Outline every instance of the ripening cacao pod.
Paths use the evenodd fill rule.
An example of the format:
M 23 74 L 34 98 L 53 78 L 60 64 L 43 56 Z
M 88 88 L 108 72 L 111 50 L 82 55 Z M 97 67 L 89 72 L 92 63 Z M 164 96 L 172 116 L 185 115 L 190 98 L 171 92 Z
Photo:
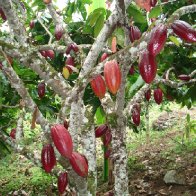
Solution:
M 40 52 L 42 56 L 46 58 L 47 57 L 46 52 L 45 50 L 41 50 Z
M 101 125 L 100 126 L 96 128 L 95 132 L 95 136 L 96 138 L 100 137 L 104 135 L 108 129 L 108 126 L 105 124 Z
M 110 130 L 107 130 L 105 134 L 103 136 L 103 145 L 106 147 L 109 145 L 112 139 L 112 135 Z
M 139 62 L 139 70 L 142 77 L 145 82 L 149 84 L 153 81 L 156 76 L 157 69 L 157 65 L 155 59 L 155 57 L 149 54 L 150 53 L 146 50 L 140 55 Z
M 58 190 L 60 194 L 63 194 L 65 191 L 68 184 L 68 176 L 67 172 L 63 172 L 59 174 L 58 179 Z
M 132 111 L 132 119 L 135 125 L 138 126 L 139 126 L 140 122 L 140 107 L 138 105 L 134 105 Z
M 107 88 L 108 88 L 111 93 L 115 95 L 120 87 L 121 81 L 121 73 L 120 68 L 117 62 L 115 61 L 117 60 L 112 60 L 107 62 L 106 62 L 104 66 L 104 76 Z
M 139 7 L 144 9 L 148 12 L 149 12 L 151 8 L 150 4 L 150 0 L 135 0 L 136 3 Z
M 73 145 L 71 136 L 67 129 L 62 125 L 61 124 L 57 124 L 51 127 L 51 136 L 55 146 L 61 155 L 67 158 L 70 158 L 72 154 L 73 149 Z
M 151 89 L 148 89 L 145 93 L 145 97 L 147 101 L 149 101 L 151 97 Z
M 42 82 L 38 84 L 38 94 L 40 98 L 43 98 L 45 94 L 45 84 L 46 83 Z
M 158 88 L 154 90 L 154 98 L 155 102 L 159 105 L 162 101 L 163 97 L 163 93 L 161 89 L 159 88 Z
M 70 164 L 71 164 L 73 169 L 79 176 L 83 177 L 87 177 L 88 173 L 88 162 L 85 156 L 79 153 L 75 152 L 73 152 L 70 159 Z
M 109 148 L 104 154 L 104 158 L 107 159 L 108 159 L 111 153 L 111 150 Z
M 51 0 L 43 0 L 44 3 L 47 4 L 51 3 L 53 1 Z
M 70 56 L 68 57 L 67 58 L 65 62 L 65 65 L 68 65 L 67 67 L 69 71 L 70 75 L 72 72 L 72 70 L 70 66 L 69 68 L 69 65 L 72 66 L 75 66 L 74 58 Z
M 45 53 L 45 55 L 51 59 L 54 59 L 55 55 L 54 51 L 52 50 L 46 50 Z
M 140 39 L 141 35 L 141 32 L 137 26 L 131 25 L 129 29 L 129 37 L 131 42 L 135 42 L 133 41 Z
M 63 35 L 64 31 L 64 29 L 62 25 L 61 24 L 57 24 L 59 25 L 56 25 L 55 32 L 55 38 L 58 40 L 60 40 Z
M 157 0 L 150 0 L 150 3 L 151 7 L 155 7 L 156 3 L 157 5 Z
M 98 75 L 90 82 L 91 86 L 91 87 L 96 96 L 100 98 L 100 99 L 104 98 L 106 92 L 106 88 L 105 83 L 101 75 Z
M 63 69 L 63 73 L 62 73 L 65 79 L 68 79 L 70 75 L 70 70 L 69 72 L 70 68 L 66 66 L 64 66 Z
M 160 53 L 160 52 L 164 46 L 167 38 L 167 29 L 165 25 L 163 24 L 159 24 L 153 28 L 150 39 L 148 43 L 148 47 L 147 45 L 148 50 L 151 55 L 155 56 Z
M 184 40 L 184 41 L 189 42 L 191 43 L 196 42 L 196 30 L 188 23 L 184 21 L 180 20 L 175 20 L 171 26 L 171 29 L 172 27 L 174 33 L 179 37 Z
M 13 129 L 12 129 L 10 133 L 10 137 L 13 139 L 16 139 L 16 128 L 15 128 Z
M 103 53 L 100 59 L 100 62 L 102 62 L 107 58 L 108 58 L 109 55 L 107 53 Z
M 52 169 L 53 169 L 56 164 L 56 159 L 53 147 L 51 144 L 47 144 L 43 146 L 41 154 L 41 161 L 43 168 L 46 171 L 44 172 L 50 173 Z
M 188 75 L 182 74 L 183 75 L 179 75 L 178 78 L 179 79 L 184 81 L 188 81 L 192 78 Z
M 132 75 L 134 74 L 134 65 L 132 65 L 129 71 L 129 74 Z
M 33 19 L 32 21 L 30 21 L 29 25 L 31 30 L 32 29 L 33 29 L 35 25 L 35 21 Z
M 69 124 L 65 118 L 64 122 L 64 126 L 67 130 L 69 126 Z
M 4 12 L 2 8 L 0 8 L 0 15 L 3 20 L 6 21 L 7 19 Z
M 71 44 L 67 47 L 66 52 L 67 55 L 70 54 L 71 50 L 72 50 L 77 53 L 79 50 L 78 46 L 75 44 Z

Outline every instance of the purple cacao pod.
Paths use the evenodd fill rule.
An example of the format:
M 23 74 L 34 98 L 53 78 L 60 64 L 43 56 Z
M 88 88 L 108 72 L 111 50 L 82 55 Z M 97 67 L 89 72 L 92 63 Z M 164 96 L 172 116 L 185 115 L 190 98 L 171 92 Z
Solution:
M 95 132 L 95 136 L 96 138 L 100 137 L 104 135 L 108 129 L 108 126 L 105 124 L 101 125 L 100 126 L 96 128 Z
M 68 176 L 67 172 L 63 172 L 59 174 L 58 179 L 58 190 L 60 194 L 63 194 L 65 191 L 68 184 Z
M 163 93 L 161 89 L 159 88 L 158 88 L 154 90 L 154 98 L 155 102 L 159 105 L 162 101 L 163 97 Z

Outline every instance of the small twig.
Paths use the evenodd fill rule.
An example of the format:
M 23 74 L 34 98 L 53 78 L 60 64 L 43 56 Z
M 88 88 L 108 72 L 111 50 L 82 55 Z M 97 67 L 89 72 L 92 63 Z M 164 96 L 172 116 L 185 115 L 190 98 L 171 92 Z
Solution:
M 170 71 L 174 70 L 174 67 L 172 67 L 168 69 L 166 73 L 166 80 L 169 80 L 169 77 Z
M 21 105 L 18 104 L 13 106 L 5 105 L 0 105 L 0 107 L 7 108 L 17 108 Z

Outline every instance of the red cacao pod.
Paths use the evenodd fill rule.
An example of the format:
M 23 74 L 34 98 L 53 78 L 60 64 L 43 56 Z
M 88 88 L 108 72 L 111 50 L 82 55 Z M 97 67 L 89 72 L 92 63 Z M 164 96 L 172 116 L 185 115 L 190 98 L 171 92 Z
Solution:
M 67 58 L 65 62 L 65 65 L 69 65 L 67 66 L 66 66 L 69 71 L 70 74 L 73 72 L 71 67 L 68 66 L 70 65 L 71 66 L 75 66 L 74 58 L 70 56 L 68 57 Z
M 45 84 L 46 83 L 42 82 L 38 84 L 38 94 L 40 98 L 43 98 L 45 94 Z
M 75 44 L 71 44 L 67 47 L 66 52 L 67 55 L 70 54 L 71 50 L 72 50 L 77 53 L 79 50 L 78 46 Z
M 101 125 L 100 126 L 96 128 L 95 132 L 95 136 L 96 138 L 100 137 L 104 135 L 108 129 L 108 126 L 105 124 Z
M 10 133 L 10 137 L 13 139 L 16 139 L 16 128 L 15 128 L 13 129 L 12 129 Z
M 140 122 L 140 107 L 138 105 L 134 105 L 132 111 L 132 119 L 135 125 L 138 126 L 139 126 Z
M 105 134 L 104 136 L 103 134 L 103 145 L 106 147 L 109 145 L 112 139 L 112 135 L 110 130 L 107 130 Z
M 142 77 L 145 82 L 149 84 L 153 81 L 156 76 L 157 69 L 157 65 L 155 59 L 155 57 L 149 54 L 149 53 L 146 49 L 141 55 L 139 59 L 139 70 Z
M 53 1 L 51 0 L 43 0 L 44 3 L 47 4 L 51 3 Z
M 150 3 L 151 7 L 155 7 L 156 3 L 157 5 L 157 0 L 151 0 Z
M 100 99 L 104 98 L 106 92 L 106 88 L 105 83 L 101 75 L 98 75 L 90 82 L 91 86 L 91 87 L 96 96 L 100 98 Z
M 33 19 L 32 21 L 30 21 L 29 25 L 31 30 L 32 29 L 33 29 L 35 25 L 35 21 Z
M 59 25 L 56 25 L 55 32 L 55 38 L 58 40 L 60 40 L 63 35 L 64 31 L 64 29 L 62 25 L 61 24 L 57 24 Z
M 51 144 L 47 144 L 43 146 L 41 156 L 41 160 L 43 168 L 46 171 L 44 172 L 50 173 L 52 169 L 53 169 L 56 164 L 56 159 L 53 147 Z
M 160 52 L 163 48 L 165 44 L 167 37 L 167 29 L 165 25 L 164 24 L 160 24 L 156 26 L 155 26 L 152 31 L 150 39 L 148 43 L 148 47 L 147 45 L 148 50 L 151 55 L 155 56 L 160 53 Z
M 41 50 L 40 52 L 42 56 L 46 58 L 47 57 L 46 52 L 45 50 Z
M 176 22 L 175 20 L 171 26 L 171 29 L 172 27 L 174 33 L 179 37 L 185 41 L 188 42 L 193 43 L 191 42 L 196 42 L 196 30 L 188 23 L 184 21 L 180 20 L 176 20 Z
M 139 7 L 144 9 L 148 12 L 149 12 L 151 8 L 150 4 L 150 0 L 135 0 L 136 3 Z
M 59 174 L 58 179 L 58 190 L 62 195 L 64 193 L 68 184 L 68 176 L 67 172 L 63 172 Z
M 104 158 L 107 159 L 110 157 L 111 151 L 109 148 L 104 154 Z
M 70 158 L 72 154 L 73 149 L 73 145 L 71 136 L 67 129 L 64 126 L 60 124 L 57 124 L 51 127 L 51 136 L 53 141 L 55 145 L 55 146 L 61 155 L 67 158 Z
M 161 89 L 159 88 L 158 88 L 154 90 L 154 98 L 155 102 L 159 105 L 162 101 L 163 97 L 163 93 Z
M 100 59 L 100 62 L 102 62 L 107 58 L 108 58 L 109 55 L 107 53 L 103 53 Z
M 64 126 L 67 130 L 69 126 L 69 124 L 65 118 L 64 122 Z
M 129 29 L 129 37 L 131 42 L 135 42 L 133 41 L 140 39 L 141 35 L 141 32 L 137 26 L 135 26 L 131 25 Z
M 117 60 L 112 60 L 107 62 L 106 62 L 104 66 L 104 76 L 107 88 L 108 88 L 111 93 L 115 95 L 120 87 L 121 81 L 121 73 L 120 68 L 117 62 L 115 61 Z
M 79 153 L 75 152 L 73 152 L 70 159 L 70 164 L 71 164 L 73 169 L 79 176 L 83 177 L 87 177 L 88 173 L 88 162 L 85 156 Z
M 3 20 L 6 21 L 7 19 L 4 12 L 2 8 L 0 8 L 0 15 Z
M 52 50 L 46 50 L 45 53 L 45 55 L 51 59 L 54 59 L 55 55 L 54 51 Z
M 188 81 L 192 78 L 188 75 L 182 74 L 183 75 L 179 75 L 178 78 L 179 79 L 184 81 Z
M 151 97 L 151 89 L 148 89 L 145 93 L 145 97 L 147 101 L 149 101 Z
M 132 75 L 134 74 L 134 65 L 132 65 L 129 71 L 129 74 Z

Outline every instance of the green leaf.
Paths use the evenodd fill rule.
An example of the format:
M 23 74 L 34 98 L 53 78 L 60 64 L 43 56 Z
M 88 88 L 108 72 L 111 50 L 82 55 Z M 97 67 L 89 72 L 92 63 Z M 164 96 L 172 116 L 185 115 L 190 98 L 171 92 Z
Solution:
M 94 37 L 97 37 L 99 33 L 103 27 L 104 23 L 104 19 L 105 19 L 104 15 L 100 15 L 99 19 L 98 19 L 94 28 Z
M 104 124 L 106 121 L 106 117 L 105 113 L 102 108 L 103 107 L 98 107 L 95 114 L 95 123 L 98 125 Z
M 189 123 L 190 121 L 190 114 L 187 114 L 186 117 L 187 122 Z
M 134 91 L 139 88 L 144 84 L 144 82 L 141 76 L 139 76 L 137 80 L 131 87 L 129 90 L 129 94 L 128 92 L 129 96 L 134 92 L 132 91 Z
M 181 44 L 175 36 L 169 36 L 169 38 L 175 45 L 179 47 L 180 45 Z
M 161 13 L 161 7 L 159 6 L 157 6 L 153 8 L 152 9 L 149 14 L 149 18 L 157 18 Z

